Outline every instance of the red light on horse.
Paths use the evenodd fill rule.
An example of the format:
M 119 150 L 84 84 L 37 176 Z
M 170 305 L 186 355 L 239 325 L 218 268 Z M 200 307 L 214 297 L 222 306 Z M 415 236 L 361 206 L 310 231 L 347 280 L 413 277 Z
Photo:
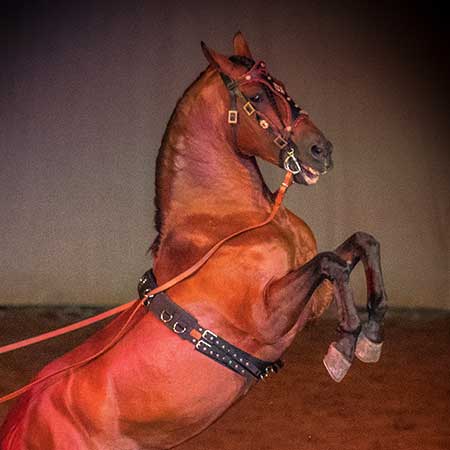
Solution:
M 218 242 L 223 242 L 195 273 L 154 297 L 142 292 L 150 313 L 143 306 L 133 316 L 122 338 L 106 352 L 88 363 L 35 385 L 19 399 L 9 414 L 0 433 L 1 450 L 104 450 L 169 449 L 202 431 L 249 390 L 256 380 L 279 368 L 279 359 L 308 320 L 320 316 L 334 298 L 337 305 L 340 335 L 331 346 L 323 362 L 333 379 L 340 382 L 356 356 L 366 362 L 377 362 L 381 350 L 383 317 L 387 307 L 381 272 L 378 243 L 372 236 L 358 231 L 334 251 L 317 254 L 315 238 L 307 225 L 283 206 L 268 189 L 257 166 L 257 156 L 287 171 L 297 184 L 313 184 L 332 167 L 332 145 L 301 108 L 289 97 L 283 84 L 270 75 L 264 63 L 255 61 L 241 33 L 234 37 L 234 55 L 228 58 L 202 45 L 210 66 L 190 87 L 178 103 L 166 130 L 158 157 L 156 178 L 157 238 L 152 247 L 154 261 L 153 272 L 158 284 L 163 285 L 195 265 Z M 74 350 L 46 366 L 38 376 L 43 377 L 87 358 L 108 346 L 133 312 L 127 311 Z M 349 284 L 349 275 L 359 260 L 363 263 L 367 279 L 369 321 L 361 328 Z

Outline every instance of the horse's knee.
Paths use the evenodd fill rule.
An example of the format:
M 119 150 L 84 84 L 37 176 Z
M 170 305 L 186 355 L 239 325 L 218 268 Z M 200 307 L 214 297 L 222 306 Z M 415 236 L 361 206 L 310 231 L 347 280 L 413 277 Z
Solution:
M 349 276 L 350 271 L 348 266 L 346 262 L 334 252 L 322 252 L 315 256 L 319 263 L 320 271 L 322 276 L 323 276 L 331 281 L 340 280 L 347 281 Z
M 378 249 L 380 245 L 377 239 L 372 235 L 368 233 L 362 231 L 358 231 L 352 235 L 352 240 L 357 244 L 363 247 L 368 248 L 372 248 L 370 247 L 376 248 Z

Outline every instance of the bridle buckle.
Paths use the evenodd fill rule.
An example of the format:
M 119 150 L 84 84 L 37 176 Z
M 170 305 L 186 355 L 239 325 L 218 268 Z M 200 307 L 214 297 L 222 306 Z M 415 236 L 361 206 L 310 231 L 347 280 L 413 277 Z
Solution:
M 229 110 L 228 113 L 228 123 L 231 124 L 237 124 L 238 122 L 238 111 L 236 110 Z
M 285 170 L 290 172 L 294 175 L 295 175 L 301 172 L 301 166 L 296 157 L 295 158 L 294 150 L 290 149 L 284 161 L 284 166 Z M 291 167 L 291 164 L 293 164 L 293 167 Z

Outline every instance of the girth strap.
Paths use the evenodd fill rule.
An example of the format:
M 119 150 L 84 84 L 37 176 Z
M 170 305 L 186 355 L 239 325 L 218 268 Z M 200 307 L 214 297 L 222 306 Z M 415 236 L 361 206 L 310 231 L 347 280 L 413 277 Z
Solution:
M 194 345 L 196 350 L 224 366 L 243 376 L 250 378 L 263 379 L 272 373 L 277 372 L 283 365 L 282 361 L 269 362 L 258 359 L 236 347 L 210 330 L 200 326 L 197 319 L 170 299 L 164 291 L 148 297 L 143 304 L 153 314 L 169 329 L 183 339 Z M 153 273 L 150 269 L 139 279 L 138 290 L 141 299 L 157 287 Z

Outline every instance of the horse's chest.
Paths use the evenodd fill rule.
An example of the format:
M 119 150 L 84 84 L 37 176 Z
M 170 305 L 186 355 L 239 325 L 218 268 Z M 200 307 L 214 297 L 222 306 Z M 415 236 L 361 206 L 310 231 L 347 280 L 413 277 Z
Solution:
M 310 230 L 301 220 L 290 214 L 283 216 L 266 227 L 254 233 L 253 237 L 249 238 L 247 247 L 240 250 L 236 262 L 247 262 L 258 271 L 263 271 L 273 276 L 284 275 L 289 271 L 294 269 L 302 265 L 312 258 L 316 252 L 316 245 L 315 240 Z

